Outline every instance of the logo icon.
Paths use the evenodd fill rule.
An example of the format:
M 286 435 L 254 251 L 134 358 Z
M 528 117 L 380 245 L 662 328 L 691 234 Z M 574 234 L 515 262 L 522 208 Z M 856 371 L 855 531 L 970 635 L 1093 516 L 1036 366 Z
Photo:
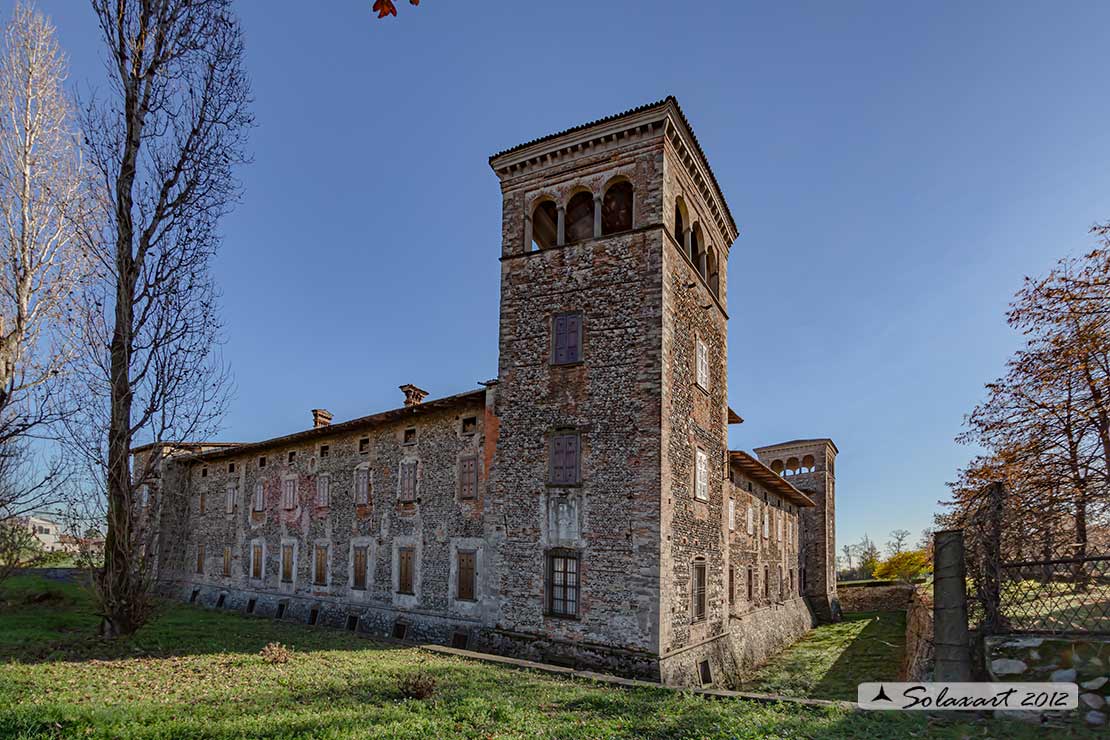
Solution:
M 893 700 L 888 697 L 885 691 L 885 687 L 880 683 L 879 691 L 877 695 L 871 701 L 884 701 L 893 703 Z

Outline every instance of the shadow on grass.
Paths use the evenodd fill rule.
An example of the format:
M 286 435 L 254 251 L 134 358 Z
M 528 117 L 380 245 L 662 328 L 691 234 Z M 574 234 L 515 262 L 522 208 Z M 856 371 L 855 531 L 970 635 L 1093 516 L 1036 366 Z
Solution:
M 904 652 L 905 642 L 905 612 L 877 612 L 845 615 L 846 620 L 867 620 L 867 624 L 843 650 L 812 690 L 812 697 L 856 701 L 858 684 L 872 681 L 897 680 Z

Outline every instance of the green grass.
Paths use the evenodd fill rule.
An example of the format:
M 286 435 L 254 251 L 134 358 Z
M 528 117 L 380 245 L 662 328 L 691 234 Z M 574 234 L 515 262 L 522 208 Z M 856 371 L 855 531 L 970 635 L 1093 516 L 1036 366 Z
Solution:
M 857 684 L 867 681 L 897 680 L 905 642 L 905 612 L 859 612 L 845 614 L 842 622 L 818 626 L 805 637 L 774 658 L 743 685 L 745 690 L 801 697 L 856 701 Z
M 97 622 L 88 600 L 77 587 L 22 575 L 0 586 L 0 737 L 187 738 L 271 737 L 374 738 L 776 738 L 1038 737 L 1037 728 L 1000 721 L 936 720 L 920 714 L 852 713 L 838 708 L 810 709 L 794 705 L 706 699 L 686 693 L 650 688 L 626 690 L 534 672 L 510 670 L 479 662 L 430 654 L 415 648 L 374 642 L 348 633 L 167 604 L 158 618 L 130 639 L 107 643 L 94 636 Z M 406 699 L 399 690 L 399 680 L 415 671 L 427 671 L 437 680 L 436 692 L 427 700 Z M 273 640 L 294 648 L 292 661 L 269 665 L 258 656 L 259 650 Z

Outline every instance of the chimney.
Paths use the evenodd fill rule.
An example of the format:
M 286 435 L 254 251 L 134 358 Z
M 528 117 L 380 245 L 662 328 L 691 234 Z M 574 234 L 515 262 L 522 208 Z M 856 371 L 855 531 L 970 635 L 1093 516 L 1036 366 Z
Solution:
M 316 428 L 327 426 L 331 423 L 333 416 L 327 409 L 312 409 L 313 427 Z
M 428 394 L 428 392 L 411 384 L 400 385 L 400 389 L 405 393 L 405 407 L 411 407 L 421 404 L 424 399 Z

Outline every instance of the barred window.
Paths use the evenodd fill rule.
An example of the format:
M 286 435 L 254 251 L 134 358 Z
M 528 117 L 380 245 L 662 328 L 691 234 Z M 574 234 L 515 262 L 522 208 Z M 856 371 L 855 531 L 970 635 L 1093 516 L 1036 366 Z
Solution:
M 699 622 L 705 620 L 707 611 L 707 577 L 706 564 L 703 559 L 698 559 L 692 564 L 691 587 L 691 618 L 693 622 Z
M 574 617 L 578 615 L 579 591 L 579 558 L 577 553 L 566 551 L 554 551 L 548 554 L 547 563 L 547 612 L 553 616 Z

